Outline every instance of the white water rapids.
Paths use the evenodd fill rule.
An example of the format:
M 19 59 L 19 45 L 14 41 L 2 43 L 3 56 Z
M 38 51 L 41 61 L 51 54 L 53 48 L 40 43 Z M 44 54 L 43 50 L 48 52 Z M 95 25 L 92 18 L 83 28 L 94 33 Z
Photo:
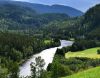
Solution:
M 46 63 L 44 67 L 45 70 L 50 62 L 51 63 L 52 63 L 54 55 L 55 55 L 57 48 L 68 47 L 66 46 L 70 46 L 74 43 L 72 41 L 60 40 L 61 44 L 59 47 L 57 47 L 46 49 L 35 55 L 34 55 L 23 64 L 20 68 L 20 74 L 19 72 L 20 77 L 24 77 L 32 75 L 31 74 L 31 70 L 30 66 L 31 62 L 34 62 L 36 57 L 40 56 L 43 60 L 44 58 L 45 63 Z

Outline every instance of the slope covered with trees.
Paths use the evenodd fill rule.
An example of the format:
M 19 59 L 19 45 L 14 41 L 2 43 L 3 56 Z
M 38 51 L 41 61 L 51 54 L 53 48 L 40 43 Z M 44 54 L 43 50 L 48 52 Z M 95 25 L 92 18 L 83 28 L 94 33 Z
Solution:
M 2 74 L 4 78 L 6 78 L 7 74 L 12 74 L 14 75 L 11 76 L 15 76 L 14 73 L 16 72 L 17 73 L 19 68 L 17 67 L 20 65 L 26 61 L 24 60 L 26 60 L 34 54 L 35 54 L 41 51 L 42 50 L 52 47 L 60 45 L 59 44 L 59 42 L 55 42 L 52 38 L 52 41 L 51 39 L 49 43 L 45 43 L 45 39 L 41 39 L 31 36 L 22 35 L 18 34 L 14 34 L 6 32 L 7 33 L 1 32 L 0 33 L 0 70 L 4 70 L 2 71 L 0 71 L 0 78 Z M 14 77 L 10 77 L 13 78 L 14 78 Z M 15 77 L 16 78 L 18 77 Z
M 9 3 L 0 3 L 0 30 L 3 32 L 0 32 L 0 77 L 4 78 L 9 75 L 10 78 L 18 78 L 18 74 L 19 70 L 18 68 L 20 64 L 30 57 L 32 55 L 39 52 L 44 49 L 47 48 L 57 46 L 59 45 L 59 39 L 71 39 L 71 38 L 75 39 L 75 40 L 74 44 L 70 47 L 66 47 L 61 50 L 57 49 L 57 54 L 54 59 L 53 63 L 49 66 L 48 67 L 48 71 L 45 71 L 45 74 L 47 77 L 56 78 L 68 75 L 70 75 L 77 72 L 81 70 L 84 70 L 91 67 L 100 66 L 100 59 L 79 58 L 75 58 L 65 59 L 64 57 L 64 53 L 69 51 L 78 51 L 83 50 L 89 48 L 96 47 L 100 47 L 100 24 L 99 19 L 100 21 L 100 14 L 99 16 L 100 10 L 100 4 L 96 5 L 96 6 L 89 9 L 84 15 L 80 17 L 70 18 L 71 17 L 67 15 L 62 13 L 52 13 L 40 14 L 34 10 L 33 9 L 33 8 L 23 6 L 16 3 L 16 5 L 13 4 L 8 2 Z M 36 73 L 34 70 L 36 71 L 34 67 L 35 66 L 32 66 L 33 74 Z M 59 5 L 55 5 L 52 7 L 60 7 Z M 43 59 L 39 58 L 39 60 L 43 62 Z M 49 42 L 45 41 L 47 40 L 51 40 Z M 19 31 L 19 33 L 16 32 Z M 99 55 L 99 50 L 98 53 Z
M 10 3 L 11 4 L 18 5 L 30 8 L 34 10 L 38 13 L 40 14 L 51 13 L 61 13 L 62 14 L 63 13 L 69 15 L 71 17 L 82 16 L 83 14 L 84 13 L 74 8 L 68 6 L 60 5 L 52 5 L 52 6 L 40 4 L 30 3 L 26 2 L 12 1 L 8 1 L 6 0 L 6 2 L 4 1 L 0 1 L 0 4 Z M 61 12 L 61 10 L 62 10 L 62 11 Z
M 49 31 L 46 33 L 49 33 L 49 35 L 55 36 L 53 35 L 58 34 L 57 36 L 67 38 L 84 38 L 89 39 L 100 40 L 100 33 L 99 35 L 100 31 L 100 21 L 99 23 L 100 17 L 100 13 L 99 15 L 100 11 L 100 4 L 97 5 L 89 9 L 82 17 L 72 18 L 68 20 L 62 22 L 61 20 L 60 22 L 56 21 L 51 22 L 45 26 L 47 27 L 43 29 L 47 29 L 44 31 Z M 50 29 L 52 30 L 49 30 Z
M 84 31 L 85 29 L 86 33 L 89 33 L 87 34 L 89 38 L 100 39 L 100 33 L 99 35 L 100 31 L 100 21 L 99 23 L 100 17 L 100 13 L 99 15 L 100 11 L 100 4 L 96 5 L 96 6 L 89 9 L 84 16 L 84 22 L 83 20 L 84 26 L 83 24 L 84 28 Z
M 69 19 L 69 16 L 65 14 L 61 14 L 55 13 L 57 14 L 53 13 L 55 14 L 51 13 L 53 14 L 39 14 L 35 12 L 35 11 L 30 8 L 24 7 L 17 5 L 11 4 L 7 3 L 9 4 L 1 4 L 0 7 L 0 29 L 3 30 L 24 30 L 33 29 L 37 27 L 43 26 L 44 24 L 48 24 L 50 22 L 55 20 L 59 21 L 61 20 L 65 20 Z

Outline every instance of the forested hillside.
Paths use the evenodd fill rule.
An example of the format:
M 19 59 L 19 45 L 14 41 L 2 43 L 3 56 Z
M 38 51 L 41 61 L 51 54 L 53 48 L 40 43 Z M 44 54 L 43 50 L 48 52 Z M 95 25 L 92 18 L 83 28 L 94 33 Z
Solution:
M 57 78 L 70 75 L 84 70 L 98 66 L 100 66 L 100 59 L 94 59 L 82 57 L 75 57 L 66 59 L 64 56 L 65 54 L 66 53 L 70 51 L 72 55 L 74 51 L 75 52 L 80 51 L 80 55 L 83 49 L 85 52 L 83 52 L 84 54 L 87 50 L 84 49 L 87 49 L 97 47 L 98 47 L 95 52 L 95 53 L 99 58 L 100 51 L 99 47 L 100 47 L 100 20 L 100 4 L 97 5 L 91 8 L 82 16 L 80 15 L 84 14 L 74 9 L 73 8 L 59 5 L 47 6 L 38 4 L 34 4 L 25 2 L 19 2 L 7 1 L 5 4 L 5 1 L 1 1 L 0 4 L 0 78 L 19 78 L 19 65 L 21 65 L 29 58 L 34 54 L 38 53 L 43 50 L 49 48 L 53 47 L 58 46 L 60 45 L 59 41 L 62 39 L 67 40 L 71 40 L 74 42 L 71 46 L 65 47 L 61 49 L 57 49 L 57 51 L 53 61 L 53 63 L 48 66 L 47 71 L 44 70 L 40 71 L 41 77 L 42 78 Z M 37 78 L 37 77 L 36 72 L 36 68 L 34 66 L 30 66 L 33 68 L 31 70 L 33 75 L 29 78 Z M 38 66 L 42 67 L 44 64 L 44 60 L 40 57 L 35 59 L 40 65 Z M 40 12 L 41 8 L 43 10 Z M 77 17 L 72 17 L 74 16 L 79 16 Z M 91 52 L 87 52 L 92 54 Z M 27 5 L 27 7 L 24 6 Z M 43 9 L 47 8 L 46 9 L 46 10 Z M 60 10 L 57 9 L 61 8 L 60 9 Z M 36 76 L 36 77 L 34 77 L 32 76 Z
M 18 78 L 17 74 L 18 71 L 19 73 L 19 66 L 22 64 L 29 58 L 34 54 L 38 53 L 42 50 L 52 47 L 60 45 L 59 44 L 58 40 L 57 43 L 55 40 L 51 40 L 51 38 L 47 44 L 45 41 L 45 39 L 41 39 L 31 36 L 29 36 L 17 34 L 14 33 L 14 34 L 6 32 L 4 33 L 5 32 L 0 32 L 0 71 L 1 69 L 0 74 L 0 78 L 8 78 L 7 75 L 9 74 L 12 76 L 9 78 Z M 16 75 L 17 77 L 15 77 Z
M 17 5 L 9 4 L 3 4 L 5 5 L 0 5 L 0 29 L 3 30 L 24 30 L 33 29 L 37 27 L 43 26 L 43 25 L 55 20 L 59 20 L 57 21 L 63 20 L 67 20 L 69 17 L 65 14 L 46 14 L 40 15 L 33 10 L 32 9 L 23 7 L 18 5 L 17 7 Z
M 99 15 L 100 11 L 100 4 L 96 5 L 96 6 L 89 9 L 84 16 L 83 24 L 84 28 L 84 30 L 87 31 L 85 32 L 89 34 L 87 34 L 89 38 L 91 38 L 100 39 L 100 33 L 99 35 L 100 31 L 100 21 L 99 23 L 100 17 L 100 13 Z
M 46 25 L 45 31 L 47 30 L 48 32 L 47 33 L 52 36 L 55 36 L 53 35 L 58 34 L 57 36 L 61 37 L 72 38 L 86 38 L 91 39 L 95 39 L 99 40 L 98 39 L 100 40 L 100 33 L 99 35 L 100 31 L 100 22 L 99 24 L 100 17 L 100 13 L 99 15 L 100 11 L 100 4 L 97 5 L 91 8 L 81 17 L 76 18 L 72 18 L 66 21 L 61 22 L 63 21 L 57 22 L 59 21 L 54 21 Z M 49 30 L 50 29 L 52 30 Z
M 100 25 L 98 20 L 100 20 L 100 16 L 99 13 L 100 9 L 100 5 L 99 4 L 94 7 L 90 8 L 83 16 L 74 18 L 70 18 L 68 15 L 64 14 L 54 13 L 38 14 L 38 12 L 37 12 L 31 8 L 20 5 L 14 5 L 12 1 L 11 2 L 10 4 L 9 2 L 5 4 L 3 3 L 1 3 L 0 8 L 0 30 L 10 30 L 10 32 L 12 32 L 11 30 L 19 30 L 19 32 L 23 32 L 30 33 L 31 31 L 31 34 L 36 34 L 44 36 L 46 34 L 50 37 L 56 37 L 65 38 L 66 36 L 66 39 L 71 38 L 77 38 L 81 37 L 80 38 L 84 37 L 91 38 L 100 39 L 100 35 L 98 34 L 99 32 L 100 27 L 99 27 Z
M 69 15 L 71 17 L 82 16 L 84 13 L 74 8 L 68 6 L 60 5 L 52 5 L 52 6 L 40 4 L 30 3 L 26 2 L 14 1 L 8 1 L 6 0 L 6 2 L 4 1 L 0 1 L 0 4 L 11 3 L 9 4 L 20 5 L 21 6 L 30 8 L 34 10 L 40 14 L 51 13 L 61 13 L 62 14 L 63 13 Z M 62 10 L 62 11 L 61 12 L 61 10 Z

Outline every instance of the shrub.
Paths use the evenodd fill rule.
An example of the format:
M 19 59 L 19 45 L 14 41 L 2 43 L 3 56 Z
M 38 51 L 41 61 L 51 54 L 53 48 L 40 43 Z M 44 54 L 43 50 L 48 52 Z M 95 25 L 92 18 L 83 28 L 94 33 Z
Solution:
M 75 41 L 73 45 L 71 46 L 70 50 L 73 52 L 80 51 L 91 48 L 96 47 L 97 47 L 97 45 L 95 41 L 91 40 L 90 41 L 88 40 L 78 40 L 80 41 Z
M 98 49 L 97 52 L 97 54 L 100 54 L 100 49 Z

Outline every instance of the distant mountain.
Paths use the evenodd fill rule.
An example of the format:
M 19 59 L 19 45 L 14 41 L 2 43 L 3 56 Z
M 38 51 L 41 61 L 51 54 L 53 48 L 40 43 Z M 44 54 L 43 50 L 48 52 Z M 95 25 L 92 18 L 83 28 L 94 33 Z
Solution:
M 52 21 L 61 21 L 69 19 L 69 16 L 65 14 L 51 13 L 42 14 L 38 14 L 37 12 L 32 9 L 31 8 L 18 5 L 13 4 L 8 2 L 4 2 L 4 1 L 0 3 L 0 30 L 15 30 L 19 29 L 20 30 L 33 29 L 38 27 L 38 28 L 45 25 L 46 24 L 47 24 Z
M 53 5 L 51 6 L 47 5 L 37 4 L 25 2 L 11 1 L 5 1 L 7 2 L 5 3 L 10 3 L 23 6 L 26 7 L 28 7 L 34 9 L 36 12 L 41 14 L 46 13 L 64 13 L 72 17 L 81 16 L 83 15 L 83 12 L 80 11 L 71 7 L 62 5 Z M 1 1 L 0 4 L 4 4 L 5 2 L 3 1 Z
M 100 4 L 97 5 L 89 9 L 82 17 L 74 18 L 71 19 L 66 21 L 60 22 L 55 21 L 51 23 L 48 24 L 47 27 L 43 28 L 46 30 L 44 31 L 48 31 L 45 33 L 52 37 L 62 38 L 66 38 L 67 36 L 75 38 L 83 38 L 81 39 L 85 38 L 90 39 L 100 40 Z

